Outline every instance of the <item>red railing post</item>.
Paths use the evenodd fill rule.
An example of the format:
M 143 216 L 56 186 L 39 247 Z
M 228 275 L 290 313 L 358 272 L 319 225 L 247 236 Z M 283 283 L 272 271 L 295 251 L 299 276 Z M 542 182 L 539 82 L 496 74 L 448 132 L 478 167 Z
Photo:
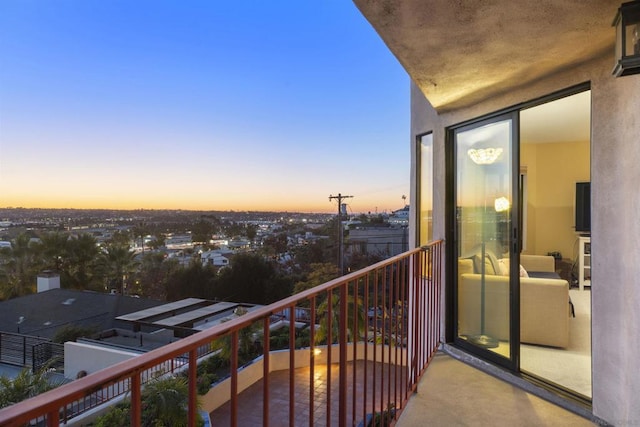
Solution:
M 131 402 L 131 426 L 141 426 L 141 415 L 142 411 L 141 404 L 141 386 L 140 373 L 135 370 L 130 378 Z
M 58 411 L 53 411 L 49 413 L 48 413 L 46 417 L 47 423 L 47 427 L 58 427 L 59 425 L 59 415 Z
M 309 426 L 312 427 L 314 426 L 315 391 L 315 336 L 316 312 L 316 297 L 312 296 L 310 299 L 310 377 L 309 400 Z
M 295 306 L 290 306 L 289 333 L 289 425 L 293 427 L 295 424 L 295 353 Z
M 326 338 L 327 343 L 326 347 L 327 351 L 327 385 L 326 394 L 327 398 L 326 405 L 326 422 L 329 426 L 331 422 L 332 397 L 331 384 L 332 343 L 333 339 L 332 331 L 333 327 L 333 289 L 328 289 L 326 302 L 327 301 Z
M 197 409 L 197 401 L 198 397 L 197 388 L 197 358 L 196 349 L 189 351 L 188 383 L 189 388 L 188 411 L 188 425 L 191 427 L 195 427 L 198 414 Z
M 265 316 L 263 323 L 263 426 L 268 427 L 269 423 L 269 411 L 270 393 L 269 389 L 270 367 L 270 357 L 269 359 L 270 351 L 270 316 Z
M 348 322 L 347 309 L 347 292 L 346 283 L 343 283 L 340 287 L 339 327 L 339 409 L 339 426 L 343 427 L 346 426 L 347 404 L 347 326 Z
M 231 333 L 231 357 L 230 372 L 231 376 L 230 401 L 230 407 L 231 411 L 230 418 L 232 427 L 236 427 L 238 422 L 238 398 L 237 394 L 238 384 L 238 363 L 239 337 L 238 330 L 234 329 Z

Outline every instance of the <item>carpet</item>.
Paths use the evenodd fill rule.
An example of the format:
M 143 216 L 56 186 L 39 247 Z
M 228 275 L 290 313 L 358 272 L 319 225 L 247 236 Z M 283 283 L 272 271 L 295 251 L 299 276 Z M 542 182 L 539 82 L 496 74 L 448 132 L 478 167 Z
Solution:
M 565 349 L 523 344 L 521 346 L 521 370 L 557 384 L 590 398 L 592 394 L 591 387 L 591 295 L 590 290 L 583 290 L 571 289 L 569 294 L 574 305 L 576 318 L 570 318 L 569 341 L 569 346 Z

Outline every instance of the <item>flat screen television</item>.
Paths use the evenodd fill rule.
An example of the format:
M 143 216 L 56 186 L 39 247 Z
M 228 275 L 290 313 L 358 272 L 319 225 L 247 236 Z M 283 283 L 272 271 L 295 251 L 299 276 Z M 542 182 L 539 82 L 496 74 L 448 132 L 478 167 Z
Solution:
M 581 233 L 590 233 L 590 182 L 577 182 L 576 186 L 575 215 L 575 231 Z

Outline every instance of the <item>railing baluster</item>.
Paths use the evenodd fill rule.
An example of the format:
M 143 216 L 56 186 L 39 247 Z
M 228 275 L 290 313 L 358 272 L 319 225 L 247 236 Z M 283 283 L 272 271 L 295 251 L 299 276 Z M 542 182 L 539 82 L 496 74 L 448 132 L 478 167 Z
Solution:
M 231 364 L 230 368 L 231 380 L 230 398 L 231 422 L 232 427 L 236 427 L 238 424 L 238 395 L 237 391 L 238 387 L 238 342 L 239 338 L 238 329 L 234 329 L 231 333 Z
M 379 403 L 380 405 L 379 410 L 384 411 L 384 403 L 385 381 L 384 375 L 385 361 L 385 343 L 388 341 L 386 323 L 387 325 L 387 311 L 385 297 L 386 299 L 386 288 L 388 285 L 388 279 L 390 275 L 389 271 L 392 269 L 392 264 L 385 268 L 385 273 L 382 277 L 380 293 L 380 302 L 382 309 L 382 319 L 381 338 L 380 351 L 381 355 L 380 378 L 380 392 Z
M 339 306 L 339 370 L 339 426 L 343 427 L 346 425 L 347 405 L 347 326 L 348 322 L 347 309 L 347 292 L 346 283 L 344 283 L 340 286 L 339 295 L 340 299 Z
M 373 348 L 373 361 L 372 396 L 372 406 L 371 411 L 375 414 L 376 406 L 376 392 L 378 364 L 377 359 L 378 338 L 379 312 L 378 289 L 380 272 L 383 268 L 379 269 L 376 269 L 375 274 L 373 287 L 374 311 L 374 325 Z
M 332 347 L 332 342 L 333 338 L 332 333 L 333 324 L 332 320 L 333 314 L 333 292 L 331 288 L 327 292 L 327 314 L 326 325 L 327 355 L 326 394 L 327 398 L 326 405 L 326 424 L 331 425 L 331 410 L 332 404 L 331 397 L 332 399 L 331 386 L 331 379 Z
M 365 321 L 364 352 L 364 362 L 363 385 L 364 390 L 362 399 L 363 405 L 363 421 L 366 422 L 367 407 L 368 375 L 368 370 L 369 362 L 368 358 L 369 336 L 370 323 L 369 314 L 369 308 L 370 304 L 369 299 L 369 291 L 371 272 L 366 273 L 364 287 L 363 307 L 365 314 Z
M 292 427 L 295 425 L 295 306 L 290 306 L 289 337 L 289 425 Z
M 269 389 L 270 369 L 270 316 L 266 316 L 263 321 L 263 426 L 268 427 L 269 423 L 269 413 L 270 391 Z
M 188 410 L 188 426 L 193 427 L 196 425 L 196 420 L 198 415 L 197 408 L 197 401 L 198 397 L 197 388 L 197 350 L 195 348 L 189 352 L 188 382 L 189 389 Z
M 364 307 L 359 307 L 359 298 L 358 294 L 359 288 L 358 284 L 361 278 L 357 279 L 354 279 L 352 289 L 352 306 L 353 316 L 352 320 L 353 330 L 351 331 L 352 347 L 352 388 L 351 386 L 352 394 L 352 420 L 356 419 L 357 386 L 357 368 L 356 370 L 357 351 L 359 340 L 359 330 L 358 315 Z
M 310 299 L 310 376 L 309 399 L 309 426 L 314 427 L 314 420 L 315 416 L 314 412 L 315 404 L 315 356 L 316 358 L 315 349 L 315 335 L 316 313 L 316 297 L 312 296 Z

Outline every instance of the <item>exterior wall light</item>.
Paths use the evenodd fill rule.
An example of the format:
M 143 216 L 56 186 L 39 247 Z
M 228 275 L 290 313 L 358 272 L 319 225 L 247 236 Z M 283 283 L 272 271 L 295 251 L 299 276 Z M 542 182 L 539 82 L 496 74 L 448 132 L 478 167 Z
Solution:
M 627 2 L 622 4 L 619 8 L 612 25 L 616 28 L 616 63 L 612 73 L 617 77 L 640 73 L 640 0 Z

